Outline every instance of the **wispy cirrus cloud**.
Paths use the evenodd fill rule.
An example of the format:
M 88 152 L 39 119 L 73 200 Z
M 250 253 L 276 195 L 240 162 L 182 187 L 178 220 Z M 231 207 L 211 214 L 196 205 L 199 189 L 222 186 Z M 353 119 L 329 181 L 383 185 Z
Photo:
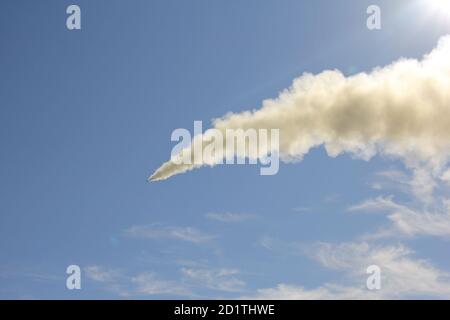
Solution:
M 148 295 L 160 295 L 191 296 L 195 296 L 191 289 L 187 286 L 177 281 L 167 280 L 162 280 L 158 278 L 155 274 L 151 273 L 143 273 L 131 278 L 131 282 L 136 285 L 135 291 L 137 294 Z
M 214 294 L 223 293 L 242 292 L 247 284 L 239 278 L 240 270 L 233 268 L 211 268 L 206 265 L 193 262 L 189 262 L 189 264 L 180 263 L 178 272 L 179 276 L 175 279 L 165 279 L 150 271 L 146 271 L 131 275 L 122 270 L 108 268 L 96 265 L 89 266 L 85 268 L 86 275 L 89 279 L 98 283 L 103 286 L 105 290 L 122 297 L 165 296 L 173 296 L 189 298 L 199 298 L 203 296 L 199 293 L 207 291 L 212 293 L 207 298 L 211 298 Z
M 208 219 L 226 223 L 237 223 L 249 220 L 255 218 L 255 216 L 251 214 L 239 213 L 224 212 L 222 213 L 214 212 L 210 212 L 204 216 Z
M 450 169 L 449 169 L 444 172 L 443 173 L 440 178 L 442 178 L 440 179 L 450 185 Z
M 382 195 L 364 200 L 357 204 L 348 207 L 346 211 L 351 212 L 373 213 L 386 215 L 389 223 L 378 230 L 366 234 L 361 237 L 368 240 L 391 237 L 404 237 L 431 236 L 441 238 L 450 238 L 450 201 L 448 197 L 448 187 L 443 176 L 431 168 L 426 167 L 415 168 L 409 173 L 395 169 L 378 172 L 375 179 L 380 191 L 397 192 L 399 191 L 403 199 L 401 202 L 395 199 L 394 195 Z
M 412 167 L 407 171 L 392 169 L 380 171 L 375 174 L 375 178 L 372 187 L 377 190 L 382 191 L 400 192 L 409 196 L 413 197 L 415 201 L 427 204 L 433 203 L 435 199 L 433 195 L 436 189 L 440 186 L 441 182 L 439 176 L 441 169 L 437 170 L 429 166 L 424 165 L 422 166 Z
M 217 237 L 203 232 L 195 228 L 191 227 L 165 226 L 158 224 L 150 224 L 152 225 L 133 226 L 124 231 L 125 235 L 133 238 L 148 239 L 166 239 L 182 241 L 189 242 L 197 244 L 206 243 Z
M 98 282 L 102 282 L 106 283 L 108 282 L 112 282 L 116 280 L 121 277 L 121 273 L 119 270 L 113 269 L 106 269 L 101 267 L 101 266 L 96 265 L 92 265 L 85 268 L 84 269 L 85 272 L 88 278 Z
M 99 283 L 106 288 L 106 290 L 117 295 L 121 297 L 129 297 L 132 293 L 132 289 L 125 285 L 127 277 L 123 273 L 121 270 L 117 269 L 107 268 L 97 265 L 91 265 L 84 268 L 85 273 L 87 278 L 95 282 Z
M 130 276 L 125 272 L 121 270 L 103 267 L 96 265 L 85 267 L 86 276 L 90 279 L 101 284 L 108 291 L 121 297 L 135 297 L 142 296 L 165 295 L 189 297 L 193 296 L 191 289 L 187 286 L 179 282 L 159 278 L 154 273 L 148 272 L 140 273 L 134 276 Z
M 242 291 L 245 286 L 245 282 L 238 278 L 237 276 L 240 272 L 236 269 L 222 268 L 217 269 L 205 268 L 191 268 L 182 268 L 181 273 L 186 277 L 198 284 L 214 290 L 232 292 L 238 291 Z
M 259 289 L 252 295 L 241 297 L 245 299 L 322 299 L 326 300 L 337 299 L 395 299 L 418 298 L 450 298 L 450 275 L 438 269 L 425 260 L 415 258 L 413 251 L 403 245 L 387 246 L 379 246 L 364 242 L 349 242 L 340 244 L 318 243 L 311 246 L 307 252 L 309 256 L 325 268 L 343 272 L 345 283 L 326 283 L 318 287 L 312 288 L 282 283 L 272 288 Z M 370 291 L 365 287 L 367 278 L 366 267 L 376 264 L 381 268 L 382 283 L 381 290 Z
M 364 236 L 367 239 L 373 239 L 385 237 L 393 237 L 404 236 L 408 237 L 419 236 L 432 236 L 450 238 L 450 202 L 446 201 L 439 208 L 433 211 L 399 204 L 394 201 L 392 197 L 376 197 L 378 198 L 366 200 L 357 205 L 349 207 L 349 211 L 354 212 L 359 211 L 366 212 L 385 213 L 391 224 L 384 228 Z

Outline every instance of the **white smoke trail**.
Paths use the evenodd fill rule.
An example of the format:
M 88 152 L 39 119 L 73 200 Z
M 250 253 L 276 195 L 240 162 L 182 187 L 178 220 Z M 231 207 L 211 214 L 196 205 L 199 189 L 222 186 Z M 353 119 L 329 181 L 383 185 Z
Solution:
M 385 67 L 376 69 L 369 73 L 362 73 L 347 77 L 337 70 L 323 72 L 317 75 L 305 74 L 295 80 L 290 88 L 282 92 L 278 98 L 264 101 L 261 109 L 234 114 L 229 114 L 213 121 L 213 127 L 223 132 L 227 129 L 280 129 L 280 158 L 285 161 L 298 161 L 314 147 L 324 145 L 328 154 L 333 157 L 345 152 L 367 159 L 378 153 L 403 158 L 406 162 L 419 161 L 439 168 L 448 161 L 450 149 L 450 35 L 440 39 L 438 46 L 421 60 L 401 59 Z M 162 180 L 206 164 L 214 166 L 214 162 L 192 165 L 176 165 L 170 160 L 156 170 L 149 179 L 153 181 Z

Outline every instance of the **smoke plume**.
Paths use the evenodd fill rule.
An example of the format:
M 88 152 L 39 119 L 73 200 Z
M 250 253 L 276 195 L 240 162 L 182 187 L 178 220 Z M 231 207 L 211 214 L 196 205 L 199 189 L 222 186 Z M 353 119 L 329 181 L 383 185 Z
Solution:
M 449 158 L 450 146 L 450 35 L 440 39 L 438 46 L 421 60 L 409 59 L 401 59 L 387 66 L 375 69 L 369 73 L 361 73 L 347 77 L 338 70 L 325 71 L 316 75 L 307 73 L 294 80 L 292 86 L 279 94 L 278 98 L 263 101 L 260 109 L 226 115 L 213 121 L 213 127 L 223 132 L 227 129 L 279 129 L 280 135 L 279 153 L 282 161 L 300 161 L 313 147 L 324 146 L 328 154 L 333 157 L 345 152 L 364 159 L 368 159 L 377 153 L 400 158 L 408 162 L 412 161 L 430 164 L 436 167 L 444 166 Z M 170 160 L 157 169 L 149 179 L 152 181 L 163 180 L 203 165 L 214 165 L 217 158 L 204 163 L 192 165 L 177 165 Z M 193 139 L 205 139 L 204 135 Z

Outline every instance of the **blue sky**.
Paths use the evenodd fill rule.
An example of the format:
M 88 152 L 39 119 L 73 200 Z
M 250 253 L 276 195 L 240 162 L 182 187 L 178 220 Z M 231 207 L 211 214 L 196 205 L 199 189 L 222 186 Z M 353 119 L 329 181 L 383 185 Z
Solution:
M 209 123 L 212 118 L 259 107 L 264 99 L 275 97 L 303 72 L 315 73 L 334 68 L 348 75 L 385 65 L 401 57 L 420 58 L 435 47 L 439 38 L 450 32 L 449 20 L 431 16 L 410 1 L 366 1 L 356 0 L 324 1 L 273 0 L 219 1 L 76 1 L 82 11 L 82 30 L 68 31 L 65 26 L 67 1 L 4 1 L 0 5 L 0 148 L 0 298 L 60 298 L 69 299 L 136 298 L 141 299 L 190 298 L 287 297 L 286 292 L 321 298 L 320 292 L 342 292 L 365 286 L 364 268 L 376 260 L 371 252 L 397 252 L 392 259 L 425 273 L 427 278 L 446 276 L 450 269 L 447 237 L 425 234 L 409 237 L 390 237 L 367 241 L 360 238 L 390 224 L 385 214 L 353 214 L 348 208 L 373 198 L 394 196 L 399 202 L 415 205 L 414 196 L 398 187 L 414 179 L 401 161 L 377 156 L 368 161 L 356 160 L 347 154 L 331 159 L 321 147 L 313 150 L 299 163 L 282 163 L 278 175 L 261 177 L 256 166 L 222 166 L 193 171 L 159 183 L 148 183 L 146 178 L 168 158 L 174 143 L 170 141 L 171 132 L 178 127 L 193 130 L 194 119 Z M 366 7 L 374 3 L 382 8 L 382 30 L 372 32 L 366 28 Z M 66 267 L 74 263 L 82 268 L 82 290 L 68 290 L 65 285 Z M 447 284 L 439 280 L 431 285 L 436 291 L 411 289 L 419 297 L 445 297 Z M 345 268 L 331 267 L 325 256 L 350 257 Z M 143 229 L 144 238 L 132 232 Z

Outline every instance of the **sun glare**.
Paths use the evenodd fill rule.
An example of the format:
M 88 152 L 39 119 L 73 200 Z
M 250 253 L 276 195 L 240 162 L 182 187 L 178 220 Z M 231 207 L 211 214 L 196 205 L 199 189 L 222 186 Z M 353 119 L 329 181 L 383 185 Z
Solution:
M 450 26 L 450 0 L 416 0 L 411 2 L 416 7 L 418 15 L 423 17 L 431 23 L 438 25 L 443 25 Z
M 426 1 L 429 6 L 438 13 L 441 13 L 446 14 L 450 16 L 450 0 L 428 0 Z

